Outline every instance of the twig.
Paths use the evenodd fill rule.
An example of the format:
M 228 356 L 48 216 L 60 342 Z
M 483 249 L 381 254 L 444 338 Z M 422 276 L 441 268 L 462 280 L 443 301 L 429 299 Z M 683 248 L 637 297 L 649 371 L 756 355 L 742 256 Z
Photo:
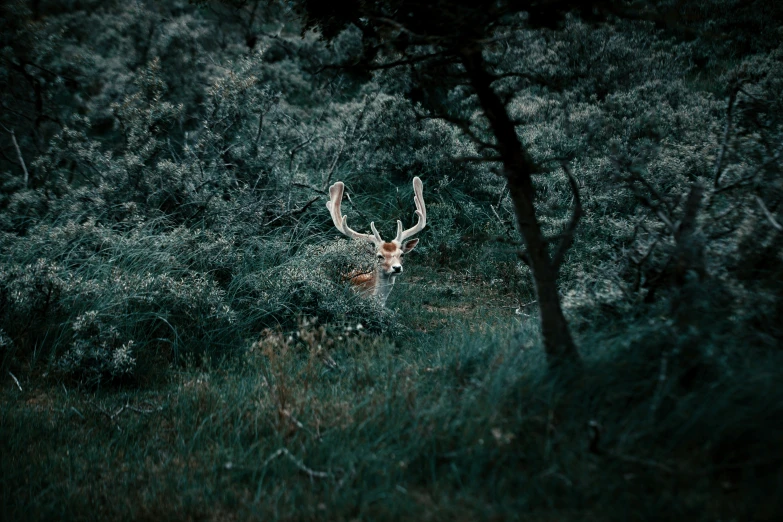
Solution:
M 255 157 L 258 151 L 258 145 L 262 134 L 262 130 L 265 116 L 273 109 L 280 99 L 280 95 L 275 95 L 270 101 L 268 105 L 259 115 L 259 120 L 256 137 L 254 142 L 252 156 Z
M 118 416 L 125 410 L 126 406 L 122 406 L 115 412 L 113 414 L 107 411 L 103 408 L 95 403 L 91 401 L 89 403 L 97 409 L 101 413 L 106 416 L 112 421 Z
M 674 470 L 670 467 L 664 464 L 654 461 L 640 458 L 628 455 L 625 455 L 614 452 L 608 452 L 607 455 L 619 460 L 644 466 L 655 468 L 670 474 L 674 474 Z
M 655 212 L 670 229 L 673 235 L 676 229 L 675 226 L 667 216 L 674 216 L 674 209 L 670 204 L 642 175 L 637 172 L 630 172 L 630 177 L 624 179 L 630 186 L 635 182 L 639 182 L 661 204 L 656 204 L 648 198 L 637 194 L 645 205 Z M 666 209 L 666 215 L 659 209 L 662 204 Z
M 563 482 L 569 488 L 573 486 L 573 482 L 565 475 L 556 471 L 556 466 L 555 466 L 545 471 L 539 475 L 540 478 L 551 477 L 556 478 Z
M 24 188 L 27 188 L 29 179 L 29 173 L 22 155 L 21 150 L 15 137 L 15 132 L 13 129 L 9 129 L 3 125 L 6 131 L 10 132 L 12 142 L 16 151 L 19 162 L 20 163 L 24 173 Z
M 262 468 L 266 467 L 271 461 L 283 455 L 287 457 L 296 467 L 311 477 L 316 478 L 327 478 L 331 476 L 331 473 L 323 471 L 317 471 L 307 467 L 304 463 L 291 454 L 286 448 L 281 448 L 277 450 L 266 459 L 262 465 Z
M 755 195 L 754 196 L 755 199 L 767 218 L 771 225 L 779 232 L 783 232 L 783 226 L 775 220 L 774 216 L 768 209 L 765 205 L 762 199 L 759 196 Z
M 658 469 L 670 474 L 675 473 L 672 468 L 659 462 L 623 454 L 615 451 L 606 451 L 601 448 L 601 436 L 604 429 L 599 422 L 595 420 L 589 420 L 588 427 L 590 431 L 589 450 L 593 454 L 601 456 L 604 455 L 622 461 Z
M 329 169 L 326 177 L 326 181 L 324 185 L 324 193 L 328 187 L 336 168 L 345 148 L 346 139 L 340 140 L 339 150 L 336 152 Z
M 335 155 L 332 162 L 326 177 L 323 192 L 327 190 L 339 161 L 341 159 L 347 140 L 355 138 L 356 132 L 363 120 L 367 109 L 370 104 L 376 100 L 377 94 L 372 100 L 368 100 L 368 96 L 365 95 L 364 100 L 364 104 L 361 109 L 352 128 L 349 133 L 347 128 L 341 140 L 339 149 Z
M 650 411 L 652 417 L 655 416 L 660 405 L 663 397 L 665 384 L 668 378 L 668 372 L 669 352 L 668 350 L 664 350 L 661 357 L 660 368 L 656 389 L 651 402 Z
M 320 194 L 326 194 L 326 191 L 305 183 L 295 182 L 291 185 L 297 187 L 304 188 L 308 189 Z
M 281 414 L 286 417 L 298 428 L 312 435 L 317 439 L 319 437 L 309 429 L 293 415 L 290 411 L 286 409 L 282 409 Z
M 638 292 L 641 284 L 642 268 L 644 264 L 654 251 L 660 240 L 660 236 L 657 236 L 653 242 L 648 245 L 648 249 L 646 254 L 642 255 L 640 259 L 636 260 L 632 254 L 628 256 L 630 263 L 636 266 L 636 270 L 634 277 L 633 291 Z M 618 277 L 618 282 L 620 281 Z
M 142 414 L 149 414 L 154 412 L 163 410 L 163 406 L 156 406 L 149 401 L 141 401 L 144 403 L 151 405 L 151 408 L 145 409 L 133 406 L 126 404 L 126 408 L 134 412 Z
M 280 215 L 266 223 L 265 226 L 268 226 L 272 224 L 281 219 L 302 213 L 306 211 L 313 203 L 322 198 L 318 197 L 313 197 L 308 201 L 301 207 L 287 212 Z
M 666 226 L 668 228 L 672 235 L 676 235 L 677 231 L 678 225 L 677 223 L 673 223 L 667 216 L 660 208 L 656 208 L 655 211 L 656 214 L 659 218 Z
M 24 391 L 23 390 L 19 382 L 19 381 L 15 375 L 9 371 L 8 372 L 9 374 L 12 378 L 19 389 L 20 391 Z
M 528 303 L 521 304 L 518 306 L 511 305 L 510 307 L 515 309 L 515 315 L 521 315 L 526 317 L 530 317 L 530 314 L 526 314 L 523 310 L 529 306 L 536 303 L 537 301 L 538 300 L 534 300 Z
M 490 204 L 490 207 L 495 216 L 500 224 L 504 226 L 504 231 L 511 243 L 518 243 L 518 239 L 514 237 L 513 232 L 513 225 L 510 225 L 508 221 L 504 221 L 499 214 L 494 206 Z
M 419 40 L 422 42 L 434 42 L 438 40 L 438 38 L 429 36 L 421 35 L 414 32 L 409 29 L 402 24 L 392 19 L 384 17 L 371 17 L 376 21 L 390 25 L 394 27 L 399 30 L 399 31 Z
M 404 65 L 413 65 L 435 58 L 440 57 L 445 55 L 445 52 L 435 52 L 437 53 L 426 54 L 379 64 L 370 64 L 358 63 L 347 65 L 325 65 L 320 70 L 337 69 L 349 70 L 359 68 L 367 70 L 381 70 L 393 68 Z
M 358 208 L 354 205 L 349 192 L 345 191 L 345 198 L 350 202 L 352 206 L 352 210 L 356 212 L 360 217 L 366 221 L 370 221 L 364 213 Z
M 771 157 L 766 161 L 758 166 L 749 174 L 741 177 L 737 180 L 733 182 L 723 186 L 715 188 L 712 193 L 713 195 L 729 191 L 738 188 L 750 185 L 751 183 L 761 170 L 777 162 L 783 152 L 783 149 L 780 149 Z M 714 198 L 711 198 L 708 207 L 711 205 Z
M 574 235 L 578 223 L 581 218 L 583 213 L 581 199 L 577 182 L 566 162 L 562 166 L 567 176 L 572 191 L 574 196 L 574 207 L 572 216 L 566 228 L 562 234 L 556 251 L 552 259 L 552 266 L 556 274 L 564 259 L 565 255 L 573 243 Z

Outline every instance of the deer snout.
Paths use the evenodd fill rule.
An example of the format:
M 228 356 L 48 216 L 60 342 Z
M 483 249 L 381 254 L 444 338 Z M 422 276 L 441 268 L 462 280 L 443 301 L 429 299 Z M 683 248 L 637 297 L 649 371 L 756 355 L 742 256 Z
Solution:
M 396 274 L 402 273 L 402 265 L 398 264 L 396 264 L 392 266 L 392 272 Z

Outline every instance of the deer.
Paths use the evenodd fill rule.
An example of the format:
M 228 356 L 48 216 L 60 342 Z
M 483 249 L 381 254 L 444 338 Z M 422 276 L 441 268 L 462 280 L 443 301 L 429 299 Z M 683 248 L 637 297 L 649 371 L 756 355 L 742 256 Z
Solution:
M 401 220 L 397 220 L 397 235 L 390 243 L 382 239 L 373 222 L 369 225 L 373 235 L 359 233 L 348 227 L 347 217 L 341 214 L 341 203 L 344 192 L 344 182 L 338 181 L 329 187 L 330 198 L 326 205 L 331 215 L 334 224 L 338 231 L 350 238 L 369 242 L 374 245 L 377 263 L 372 272 L 353 272 L 345 276 L 353 287 L 360 295 L 376 298 L 384 307 L 397 278 L 403 271 L 402 262 L 403 256 L 413 250 L 418 243 L 419 238 L 407 240 L 421 231 L 426 227 L 426 209 L 423 197 L 423 186 L 419 177 L 415 177 L 413 181 L 414 201 L 416 209 L 417 223 L 411 228 L 404 230 Z

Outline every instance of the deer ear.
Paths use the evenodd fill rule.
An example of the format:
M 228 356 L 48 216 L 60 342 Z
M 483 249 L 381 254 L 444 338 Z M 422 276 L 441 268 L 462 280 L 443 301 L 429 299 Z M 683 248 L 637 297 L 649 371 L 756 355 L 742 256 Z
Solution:
M 414 249 L 420 240 L 417 238 L 406 242 L 402 247 L 403 253 L 407 253 Z

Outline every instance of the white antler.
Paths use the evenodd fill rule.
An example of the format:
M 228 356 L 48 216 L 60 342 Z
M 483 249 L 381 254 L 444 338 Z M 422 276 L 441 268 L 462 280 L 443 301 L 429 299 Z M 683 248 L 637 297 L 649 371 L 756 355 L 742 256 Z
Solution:
M 401 243 L 406 239 L 418 233 L 426 227 L 426 209 L 423 197 L 423 186 L 419 177 L 415 177 L 413 180 L 414 198 L 416 209 L 415 213 L 418 219 L 417 224 L 413 227 L 403 231 L 403 226 L 400 220 L 397 221 L 397 234 L 394 242 Z
M 347 224 L 347 216 L 341 215 L 341 202 L 344 191 L 344 182 L 338 181 L 329 188 L 330 200 L 325 204 L 329 210 L 335 226 L 340 232 L 351 238 L 370 241 L 376 244 L 384 243 L 373 223 L 370 224 L 373 235 L 359 233 L 349 228 Z

